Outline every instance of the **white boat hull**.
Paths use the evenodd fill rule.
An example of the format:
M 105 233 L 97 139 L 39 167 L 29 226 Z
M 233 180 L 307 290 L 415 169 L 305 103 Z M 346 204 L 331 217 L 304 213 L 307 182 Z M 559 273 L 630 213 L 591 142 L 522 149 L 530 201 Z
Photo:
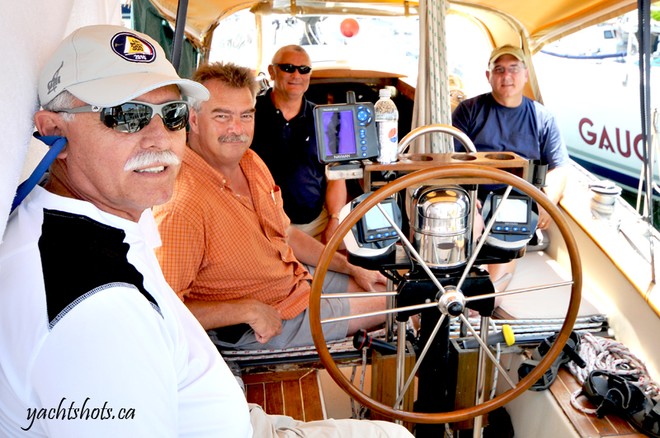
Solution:
M 540 53 L 534 59 L 543 93 L 543 101 L 556 117 L 571 157 L 587 169 L 603 178 L 612 180 L 629 189 L 637 189 L 644 156 L 644 145 L 641 134 L 639 94 L 639 75 L 636 62 L 619 62 L 614 59 L 595 60 L 591 59 L 566 59 Z M 651 76 L 651 83 L 660 83 L 660 66 L 653 66 Z M 657 92 L 652 98 L 652 108 L 660 107 L 660 96 Z

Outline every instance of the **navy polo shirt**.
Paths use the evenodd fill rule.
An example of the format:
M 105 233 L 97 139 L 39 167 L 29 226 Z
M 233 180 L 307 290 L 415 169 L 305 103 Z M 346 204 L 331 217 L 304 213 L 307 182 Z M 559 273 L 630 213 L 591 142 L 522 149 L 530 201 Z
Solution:
M 251 147 L 267 165 L 277 185 L 281 188 L 285 212 L 294 224 L 306 224 L 318 217 L 322 210 L 325 202 L 326 183 L 325 176 L 325 165 L 319 162 L 318 156 L 313 111 L 315 105 L 303 97 L 303 105 L 300 113 L 289 121 L 285 120 L 280 110 L 275 107 L 270 96 L 273 89 L 269 89 L 266 94 L 256 97 L 255 133 Z

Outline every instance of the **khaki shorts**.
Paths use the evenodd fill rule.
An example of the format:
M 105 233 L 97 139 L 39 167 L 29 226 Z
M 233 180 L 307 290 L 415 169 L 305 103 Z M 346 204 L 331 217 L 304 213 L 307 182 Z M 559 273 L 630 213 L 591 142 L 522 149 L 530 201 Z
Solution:
M 325 206 L 319 215 L 319 216 L 310 222 L 306 224 L 296 224 L 292 223 L 291 225 L 297 228 L 307 234 L 313 237 L 317 240 L 321 240 L 321 237 L 323 232 L 327 226 L 329 220 L 329 216 Z
M 344 419 L 337 420 L 331 419 L 307 422 L 298 421 L 290 417 L 279 415 L 267 415 L 257 404 L 249 404 L 251 422 L 253 429 L 253 436 L 261 438 L 299 438 L 303 437 L 324 438 L 358 437 L 371 438 L 413 438 L 412 434 L 401 425 L 385 421 L 379 421 Z

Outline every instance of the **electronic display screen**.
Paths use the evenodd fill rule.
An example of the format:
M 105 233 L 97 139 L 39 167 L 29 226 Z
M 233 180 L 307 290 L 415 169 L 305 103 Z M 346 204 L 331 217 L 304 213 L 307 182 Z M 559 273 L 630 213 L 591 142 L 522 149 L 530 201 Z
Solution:
M 385 214 L 377 206 L 374 206 L 365 213 L 354 226 L 354 233 L 356 240 L 361 247 L 373 244 L 379 245 L 383 242 L 390 244 L 399 239 L 397 229 L 387 220 L 385 213 L 394 223 L 397 227 L 401 227 L 402 219 L 401 212 L 394 198 L 386 198 L 379 203 Z M 351 208 L 357 207 L 371 192 L 358 196 L 351 203 Z
M 320 163 L 350 162 L 354 160 L 362 160 L 378 156 L 378 142 L 374 118 L 374 107 L 372 103 L 365 102 L 350 104 L 340 104 L 318 105 L 314 108 L 314 117 L 318 156 Z
M 533 199 L 524 194 L 511 195 L 506 198 L 501 194 L 491 192 L 486 198 L 483 204 L 482 212 L 485 223 L 492 223 L 491 233 L 485 245 L 490 248 L 496 248 L 499 254 L 494 256 L 512 259 L 520 257 L 525 253 L 522 251 L 530 240 L 536 229 L 538 221 L 538 215 L 535 210 L 536 205 Z
M 373 230 L 392 227 L 390 223 L 380 210 L 376 207 L 374 207 L 368 211 L 364 217 L 366 228 L 368 230 Z M 381 206 L 387 215 L 394 220 L 395 218 L 392 206 L 392 203 L 382 203 Z
M 325 156 L 333 156 L 337 154 L 349 154 L 354 155 L 357 151 L 353 115 L 353 111 L 349 109 L 335 112 L 326 112 L 322 114 L 322 119 L 325 144 Z
M 497 222 L 526 224 L 529 220 L 528 215 L 528 199 L 516 198 L 506 198 L 502 207 L 498 212 L 496 219 Z M 501 201 L 501 197 L 497 197 L 496 202 L 495 209 L 497 209 Z

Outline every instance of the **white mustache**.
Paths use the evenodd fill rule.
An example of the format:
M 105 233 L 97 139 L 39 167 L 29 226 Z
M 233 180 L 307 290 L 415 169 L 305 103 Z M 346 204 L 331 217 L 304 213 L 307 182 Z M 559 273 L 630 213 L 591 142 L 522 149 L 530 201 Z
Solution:
M 148 151 L 132 157 L 125 164 L 124 170 L 128 172 L 151 167 L 158 165 L 173 166 L 178 166 L 181 162 L 179 157 L 175 153 L 170 150 L 163 151 Z

